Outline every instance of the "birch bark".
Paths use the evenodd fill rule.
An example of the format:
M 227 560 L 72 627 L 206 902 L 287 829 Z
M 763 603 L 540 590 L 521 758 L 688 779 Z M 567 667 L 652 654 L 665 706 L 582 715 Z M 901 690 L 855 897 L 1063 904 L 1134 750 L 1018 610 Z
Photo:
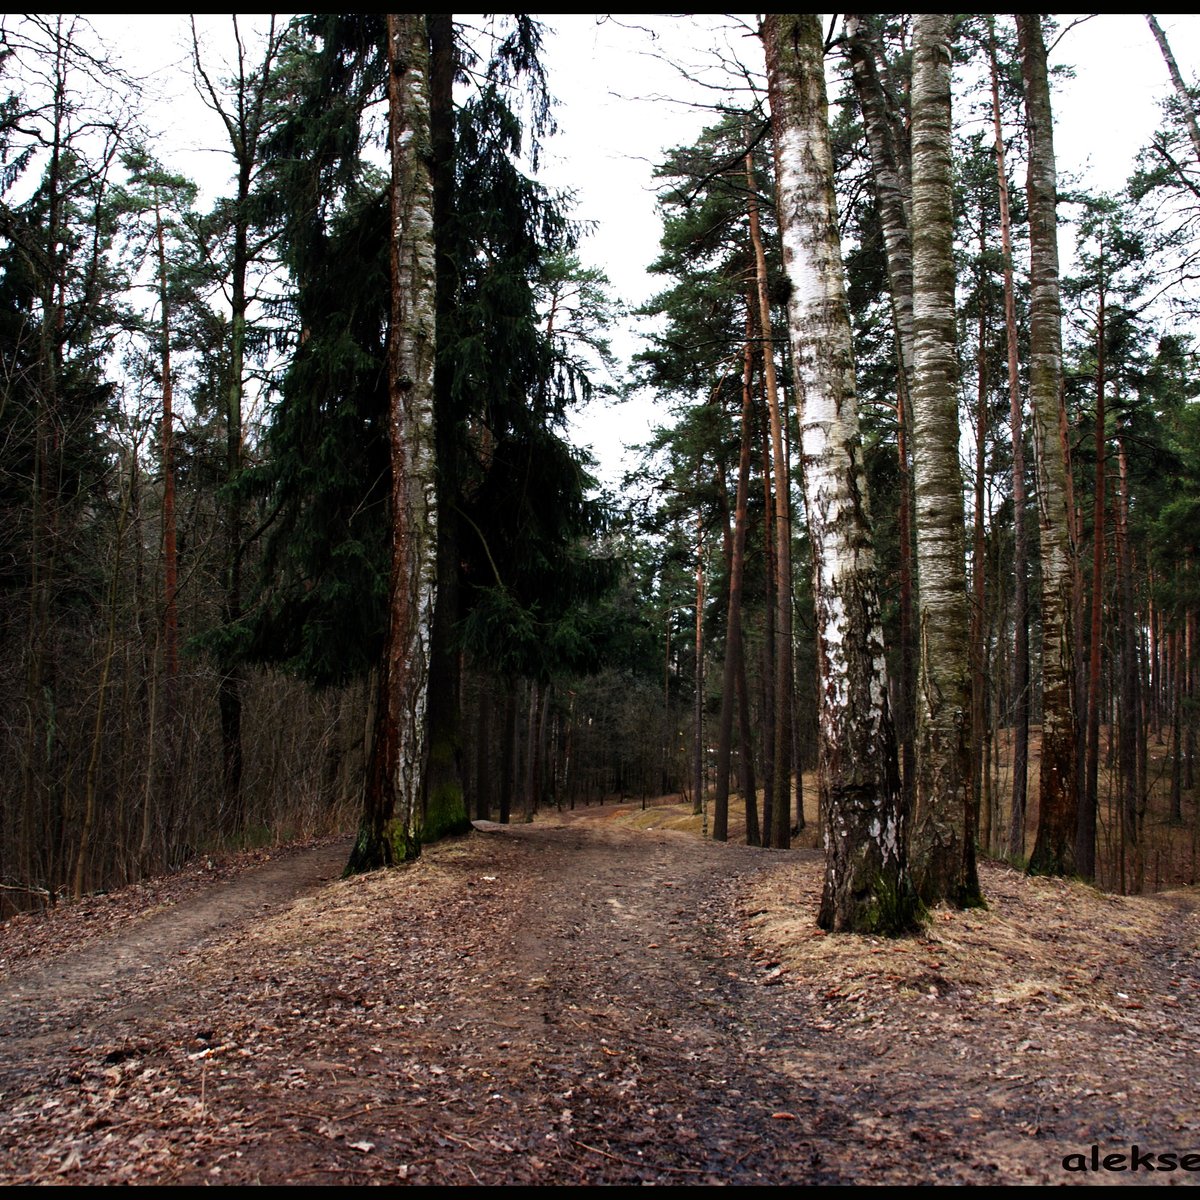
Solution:
M 893 317 L 899 356 L 899 376 L 897 383 L 898 462 L 900 473 L 899 548 L 900 560 L 900 654 L 897 678 L 892 680 L 896 702 L 895 721 L 900 749 L 904 811 L 911 812 L 916 774 L 914 731 L 914 666 L 912 600 L 911 475 L 909 457 L 914 336 L 913 317 L 913 282 L 911 140 L 900 107 L 879 70 L 886 65 L 883 47 L 872 18 L 857 14 L 846 14 L 845 25 L 847 51 L 870 154 L 872 179 L 883 237 Z
M 347 870 L 367 870 L 417 857 L 420 849 L 422 789 L 427 762 L 427 702 L 431 638 L 436 582 L 436 524 L 433 395 L 436 290 L 432 184 L 430 166 L 429 49 L 424 14 L 387 15 L 389 123 L 391 162 L 391 318 L 388 349 L 392 524 L 393 528 L 388 630 L 377 728 L 360 833 Z
M 1065 875 L 1073 873 L 1077 791 L 1073 648 L 1071 624 L 1074 549 L 1061 398 L 1061 311 L 1056 216 L 1056 173 L 1046 55 L 1039 15 L 1017 14 L 1029 144 L 1027 183 L 1031 264 L 1030 398 L 1033 415 L 1037 498 L 1041 546 L 1043 729 L 1037 836 L 1028 871 L 1037 874 Z
M 1146 14 L 1147 21 L 1163 56 L 1180 106 L 1181 111 L 1197 161 L 1200 162 L 1200 125 L 1197 120 L 1195 107 L 1189 90 L 1185 83 L 1164 31 L 1153 14 Z
M 917 697 L 917 773 L 909 858 L 915 890 L 927 906 L 947 899 L 960 906 L 980 903 L 972 836 L 966 819 L 971 804 L 969 630 L 964 557 L 964 511 L 958 449 L 959 433 L 954 292 L 950 29 L 949 14 L 924 14 L 915 20 L 912 104 L 913 252 L 913 425 L 920 657 Z
M 776 155 L 779 211 L 786 271 L 791 285 L 789 320 L 800 422 L 807 512 L 813 551 L 819 674 L 819 766 L 825 822 L 826 872 L 819 924 L 835 931 L 897 932 L 912 925 L 917 906 L 905 865 L 895 736 L 888 707 L 884 650 L 874 575 L 874 556 L 858 423 L 854 369 L 835 203 L 819 17 L 811 14 L 766 15 L 763 29 Z

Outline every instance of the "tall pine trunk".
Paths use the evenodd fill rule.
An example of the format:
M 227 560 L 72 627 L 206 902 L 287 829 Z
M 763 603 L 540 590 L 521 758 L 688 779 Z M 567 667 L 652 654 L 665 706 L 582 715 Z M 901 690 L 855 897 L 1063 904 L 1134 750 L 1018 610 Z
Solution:
M 705 582 L 704 577 L 704 544 L 703 513 L 697 515 L 695 616 L 694 639 L 693 758 L 692 769 L 694 788 L 692 811 L 697 816 L 703 811 L 704 797 L 704 664 L 703 659 Z
M 873 546 L 858 421 L 850 324 L 842 271 L 819 18 L 812 14 L 766 15 L 763 30 L 774 135 L 779 211 L 786 271 L 791 285 L 788 307 L 800 424 L 807 513 L 812 544 L 819 673 L 819 765 L 826 833 L 826 873 L 819 922 L 823 928 L 840 931 L 897 932 L 913 925 L 917 905 L 905 864 L 895 737 L 888 706 L 884 645 L 875 582 Z
M 762 830 L 771 847 L 787 848 L 790 843 L 791 801 L 792 615 L 789 503 L 790 480 L 782 433 L 783 422 L 776 375 L 765 256 L 760 226 L 752 157 L 747 153 L 746 162 L 749 227 L 755 262 L 757 312 L 762 341 L 763 366 L 768 406 L 774 500 L 774 532 L 775 590 L 773 599 L 775 614 L 773 745 L 773 780 L 772 821 Z
M 986 752 L 988 682 L 987 678 L 986 603 L 987 598 L 985 517 L 986 495 L 986 444 L 989 421 L 989 379 L 987 367 L 987 307 L 981 303 L 979 307 L 977 335 L 977 378 L 973 504 L 970 653 L 971 677 L 971 728 L 972 800 L 978 832 L 978 842 L 985 855 L 992 854 L 993 830 L 990 783 Z M 981 207 L 979 240 L 982 255 L 988 242 L 986 223 Z
M 171 327 L 164 225 L 157 198 L 155 204 L 155 224 L 159 269 L 162 396 L 161 427 L 161 451 L 163 471 L 163 539 L 164 573 L 163 644 L 164 650 L 163 703 L 164 707 L 162 808 L 165 813 L 169 837 L 175 810 L 181 747 L 181 708 L 179 690 L 178 566 L 174 445 L 173 389 L 171 353 Z
M 1096 405 L 1094 429 L 1095 469 L 1093 507 L 1093 551 L 1086 723 L 1086 751 L 1083 793 L 1081 797 L 1076 844 L 1076 868 L 1081 877 L 1090 880 L 1095 876 L 1095 845 L 1098 797 L 1099 737 L 1101 692 L 1105 542 L 1105 286 L 1101 280 L 1097 333 Z M 1103 278 L 1103 245 L 1101 241 L 1101 274 Z
M 1014 544 L 1013 561 L 1013 615 L 1014 637 L 1011 677 L 1012 761 L 1012 785 L 1008 847 L 1010 857 L 1017 859 L 1024 855 L 1028 783 L 1028 754 L 1030 691 L 1030 667 L 1028 637 L 1028 546 L 1026 522 L 1026 478 L 1023 409 L 1020 384 L 1010 208 L 994 37 L 994 19 L 988 16 L 989 55 L 1003 262 L 1010 430 L 1011 434 Z
M 1132 550 L 1129 539 L 1127 462 L 1123 442 L 1118 441 L 1118 489 L 1116 499 L 1116 546 L 1121 639 L 1119 696 L 1118 764 L 1120 780 L 1121 846 L 1120 891 L 1138 893 L 1142 890 L 1143 860 L 1138 798 L 1139 769 L 1138 746 L 1141 736 L 1141 702 L 1138 663 L 1138 624 L 1134 598 Z
M 722 685 L 722 703 L 717 749 L 716 788 L 713 813 L 713 839 L 723 841 L 728 838 L 728 796 L 734 704 L 745 707 L 742 620 L 742 597 L 747 523 L 751 437 L 753 352 L 750 338 L 751 318 L 747 310 L 747 334 L 744 351 L 740 417 L 740 450 L 732 536 L 730 542 L 726 641 Z M 743 738 L 740 756 L 743 798 L 746 812 L 746 833 L 748 845 L 759 842 L 756 798 L 753 793 L 753 765 L 747 761 L 748 738 Z M 743 677 L 739 686 L 739 670 Z

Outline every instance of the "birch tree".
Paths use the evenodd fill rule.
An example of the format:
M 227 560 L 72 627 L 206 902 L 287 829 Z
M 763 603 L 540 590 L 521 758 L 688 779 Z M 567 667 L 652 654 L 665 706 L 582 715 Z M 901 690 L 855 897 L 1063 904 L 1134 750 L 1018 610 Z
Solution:
M 913 250 L 913 373 L 912 402 L 916 512 L 920 665 L 917 693 L 917 769 L 910 860 L 915 890 L 926 905 L 947 899 L 960 906 L 980 902 L 971 826 L 967 818 L 971 806 L 969 640 L 963 537 L 964 515 L 961 472 L 959 463 L 951 151 L 951 15 L 929 14 L 915 18 L 912 106 Z
M 392 554 L 387 632 L 371 766 L 368 773 L 362 822 L 348 870 L 365 870 L 414 858 L 419 854 L 422 789 L 427 756 L 426 716 L 431 635 L 436 584 L 436 524 L 433 401 L 435 346 L 435 270 L 432 181 L 429 163 L 429 47 L 423 14 L 387 14 L 389 145 L 391 157 L 390 220 L 391 307 L 388 349 L 389 439 L 391 458 Z
M 872 180 L 886 260 L 890 298 L 899 360 L 896 394 L 897 450 L 900 479 L 898 522 L 900 565 L 900 647 L 898 676 L 893 682 L 897 699 L 895 717 L 899 742 L 905 809 L 911 808 L 916 770 L 914 732 L 914 637 L 912 607 L 911 491 L 909 453 L 914 334 L 913 321 L 913 280 L 911 144 L 905 113 L 896 88 L 888 85 L 887 61 L 877 23 L 880 18 L 848 13 L 845 18 L 845 43 L 870 156 Z
M 1155 39 L 1158 44 L 1169 73 L 1179 106 L 1179 111 L 1186 128 L 1196 159 L 1200 162 L 1200 124 L 1197 120 L 1195 105 L 1171 49 L 1165 33 L 1153 14 L 1146 14 L 1147 21 Z
M 1037 500 L 1041 547 L 1041 637 L 1043 692 L 1043 730 L 1038 827 L 1029 872 L 1064 876 L 1074 870 L 1077 779 L 1072 621 L 1073 544 L 1064 414 L 1062 408 L 1061 304 L 1056 221 L 1056 173 L 1046 52 L 1039 15 L 1017 14 L 1029 147 L 1027 183 L 1031 261 L 1030 396 L 1033 415 Z
M 895 735 L 888 706 L 883 638 L 874 578 L 874 556 L 856 404 L 855 376 L 836 210 L 819 17 L 812 14 L 767 15 L 762 26 L 775 145 L 778 203 L 786 272 L 791 286 L 788 308 L 799 415 L 807 517 L 813 548 L 819 683 L 819 772 L 825 814 L 826 871 L 819 924 L 837 931 L 897 932 L 912 925 L 917 907 L 905 864 Z

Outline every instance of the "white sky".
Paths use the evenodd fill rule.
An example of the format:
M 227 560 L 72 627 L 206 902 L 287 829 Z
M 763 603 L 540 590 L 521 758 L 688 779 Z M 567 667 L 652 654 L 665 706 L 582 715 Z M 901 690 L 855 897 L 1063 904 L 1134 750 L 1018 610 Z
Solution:
M 718 95 L 687 83 L 675 65 L 712 74 L 715 47 L 727 59 L 741 58 L 761 71 L 761 48 L 737 18 L 707 14 L 683 16 L 543 16 L 548 31 L 546 60 L 561 133 L 548 144 L 542 177 L 549 184 L 578 192 L 577 218 L 598 224 L 581 249 L 585 261 L 606 271 L 619 298 L 633 308 L 666 282 L 646 275 L 644 265 L 657 256 L 660 228 L 654 205 L 653 168 L 666 148 L 692 141 L 712 116 L 687 107 L 689 99 L 713 100 Z M 1171 91 L 1166 69 L 1143 15 L 1100 15 L 1070 30 L 1055 49 L 1051 61 L 1073 64 L 1077 78 L 1053 84 L 1059 174 L 1080 173 L 1091 189 L 1118 190 L 1130 173 L 1135 155 L 1157 127 L 1160 101 Z M 155 76 L 171 99 L 167 106 L 147 111 L 164 136 L 158 152 L 172 165 L 209 185 L 208 200 L 220 190 L 227 163 L 220 132 L 190 91 L 188 18 L 179 14 L 132 17 L 94 16 L 89 19 L 136 73 Z M 622 447 L 646 440 L 651 422 L 666 419 L 646 401 L 605 408 L 596 404 L 577 424 L 579 441 L 593 445 L 606 482 L 616 482 L 625 466 L 634 465 Z M 1185 78 L 1192 80 L 1200 69 L 1200 15 L 1159 15 Z M 214 53 L 231 47 L 228 17 L 209 15 L 196 18 Z M 614 337 L 614 348 L 624 357 L 639 347 L 632 327 Z M 263 21 L 262 17 L 242 17 L 243 31 Z M 1062 235 L 1059 243 L 1065 257 L 1071 237 Z M 174 156 L 165 147 L 180 146 Z

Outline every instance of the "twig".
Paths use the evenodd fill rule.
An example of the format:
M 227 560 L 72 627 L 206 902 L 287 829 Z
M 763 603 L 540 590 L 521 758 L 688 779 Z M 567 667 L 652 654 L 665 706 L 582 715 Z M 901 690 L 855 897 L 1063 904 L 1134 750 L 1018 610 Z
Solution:
M 468 1140 L 450 1133 L 443 1130 L 439 1131 L 439 1135 L 460 1143 L 466 1146 L 473 1151 L 478 1151 L 478 1147 Z
M 16 885 L 0 883 L 0 890 L 9 891 L 14 891 L 50 899 L 51 893 L 46 888 L 35 887 L 24 885 Z
M 656 1164 L 645 1160 L 640 1161 L 623 1158 L 575 1139 L 571 1139 L 574 1144 L 584 1149 L 600 1155 L 616 1162 L 640 1168 L 648 1168 L 654 1170 L 663 1170 L 675 1173 L 698 1175 L 704 1175 L 709 1173 L 700 1169 L 675 1167 L 663 1164 Z

